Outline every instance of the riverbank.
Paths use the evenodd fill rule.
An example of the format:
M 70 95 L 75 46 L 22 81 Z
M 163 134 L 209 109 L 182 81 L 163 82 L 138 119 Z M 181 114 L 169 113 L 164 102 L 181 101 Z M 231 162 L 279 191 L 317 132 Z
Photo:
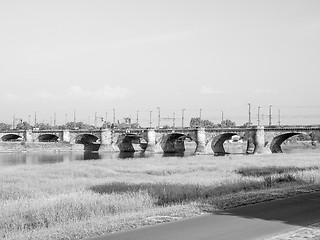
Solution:
M 269 154 L 271 155 L 227 156 L 223 157 L 203 156 L 197 156 L 182 158 L 158 158 L 118 160 L 114 159 L 78 162 L 60 163 L 48 165 L 21 166 L 9 167 L 0 170 L 0 211 L 2 215 L 0 222 L 0 234 L 5 239 L 80 239 L 105 233 L 168 221 L 193 216 L 212 211 L 299 194 L 319 188 L 320 180 L 320 163 L 318 154 Z
M 30 143 L 22 142 L 0 142 L 0 152 L 26 152 L 47 151 L 84 151 L 84 145 L 82 144 L 72 144 L 64 142 L 34 142 Z

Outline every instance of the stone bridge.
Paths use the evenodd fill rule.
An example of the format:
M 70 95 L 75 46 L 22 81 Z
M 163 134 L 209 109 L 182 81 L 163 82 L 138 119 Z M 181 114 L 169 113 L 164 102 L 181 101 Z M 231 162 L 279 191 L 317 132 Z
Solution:
M 9 142 L 34 143 L 45 142 L 49 144 L 58 142 L 67 143 L 72 145 L 81 144 L 85 146 L 90 145 L 95 145 L 99 147 L 99 151 L 112 152 L 120 151 L 121 152 L 132 152 L 138 149 L 142 149 L 147 152 L 164 153 L 173 153 L 185 151 L 185 140 L 194 142 L 196 146 L 195 151 L 196 154 L 209 154 L 222 155 L 226 153 L 223 145 L 225 141 L 230 139 L 236 135 L 243 141 L 247 143 L 246 153 L 277 153 L 282 152 L 281 145 L 285 140 L 295 135 L 301 134 L 309 136 L 320 135 L 320 127 L 268 127 L 258 126 L 249 128 L 206 128 L 160 129 L 133 129 L 121 130 L 109 129 L 87 130 L 22 130 L 0 131 L 0 142 Z

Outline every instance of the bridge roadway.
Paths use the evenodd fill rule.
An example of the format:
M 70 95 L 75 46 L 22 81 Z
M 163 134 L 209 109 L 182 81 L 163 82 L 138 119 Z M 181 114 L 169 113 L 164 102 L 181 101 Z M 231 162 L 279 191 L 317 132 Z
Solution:
M 91 145 L 98 146 L 99 151 L 112 152 L 130 152 L 135 151 L 134 144 L 139 145 L 144 151 L 159 153 L 172 153 L 185 151 L 184 141 L 193 141 L 196 145 L 195 154 L 211 154 L 222 155 L 226 153 L 222 143 L 229 139 L 238 134 L 240 141 L 247 142 L 246 153 L 277 153 L 282 152 L 281 145 L 285 140 L 293 136 L 301 134 L 308 136 L 314 141 L 319 141 L 320 131 L 320 127 L 286 126 L 288 127 L 269 127 L 257 126 L 248 128 L 208 128 L 158 129 L 146 128 L 121 130 L 117 129 L 73 130 L 20 130 L 0 131 L 0 143 L 18 143 L 24 144 L 41 143 L 64 143 L 72 145 L 76 144 Z

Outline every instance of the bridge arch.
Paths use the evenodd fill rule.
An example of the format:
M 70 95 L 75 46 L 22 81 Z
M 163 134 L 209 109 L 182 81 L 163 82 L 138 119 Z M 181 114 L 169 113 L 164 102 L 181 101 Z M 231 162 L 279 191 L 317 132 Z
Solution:
M 282 143 L 289 138 L 296 135 L 309 135 L 309 134 L 298 132 L 289 132 L 291 133 L 286 133 L 278 135 L 279 136 L 274 137 L 270 144 L 270 149 L 272 153 L 281 153 L 283 152 L 281 146 Z
M 223 145 L 226 140 L 230 140 L 233 136 L 239 135 L 236 133 L 222 133 L 224 134 L 220 134 L 214 137 L 213 138 L 211 145 L 211 147 L 214 153 L 214 155 L 225 155 L 226 153 Z
M 141 148 L 145 147 L 147 146 L 141 146 L 141 139 L 143 139 L 144 138 L 140 135 L 132 133 L 125 133 L 118 137 L 116 144 L 121 152 L 135 152 L 135 148 L 134 148 L 133 144 L 139 144 Z
M 77 136 L 76 135 L 75 143 L 78 144 L 90 144 L 95 143 L 100 139 L 96 136 L 91 134 L 81 134 Z
M 2 135 L 1 140 L 5 142 L 14 141 L 21 141 L 23 139 L 20 135 L 16 134 L 7 134 L 3 136 Z
M 39 142 L 57 142 L 59 138 L 59 137 L 53 134 L 43 134 L 38 137 Z
M 185 151 L 185 147 L 184 140 L 187 138 L 191 139 L 190 137 L 182 133 L 178 133 L 174 132 L 166 135 L 161 139 L 160 145 L 164 153 L 176 153 L 183 152 Z

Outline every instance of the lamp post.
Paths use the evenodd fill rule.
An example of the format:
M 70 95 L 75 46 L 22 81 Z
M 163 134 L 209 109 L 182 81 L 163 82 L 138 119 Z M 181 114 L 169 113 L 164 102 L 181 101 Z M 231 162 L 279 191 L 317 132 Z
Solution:
M 269 108 L 269 126 L 273 125 L 272 124 L 272 105 L 270 105 Z
M 184 128 L 184 113 L 185 109 L 182 109 L 182 128 Z
M 139 110 L 137 110 L 136 119 L 137 126 L 139 123 Z
M 173 128 L 175 128 L 175 113 L 173 113 Z
M 160 127 L 160 107 L 157 107 L 158 111 L 158 130 Z
M 12 129 L 15 129 L 15 119 L 16 119 L 14 114 L 13 116 L 13 120 Z
M 249 120 L 248 121 L 250 127 L 251 125 L 251 105 L 252 104 L 248 103 L 248 110 Z
M 152 111 L 150 111 L 149 122 L 149 126 L 151 129 L 152 123 Z
M 97 128 L 97 112 L 95 112 L 95 128 Z
M 201 128 L 201 119 L 202 115 L 201 117 L 202 113 L 202 109 L 200 109 L 199 118 L 199 125 Z
M 260 126 L 260 105 L 258 108 L 258 126 Z
M 223 123 L 224 119 L 224 113 L 225 112 L 221 111 L 221 125 Z
M 37 114 L 35 110 L 34 114 L 34 118 L 35 124 L 34 123 L 35 127 L 37 123 Z

